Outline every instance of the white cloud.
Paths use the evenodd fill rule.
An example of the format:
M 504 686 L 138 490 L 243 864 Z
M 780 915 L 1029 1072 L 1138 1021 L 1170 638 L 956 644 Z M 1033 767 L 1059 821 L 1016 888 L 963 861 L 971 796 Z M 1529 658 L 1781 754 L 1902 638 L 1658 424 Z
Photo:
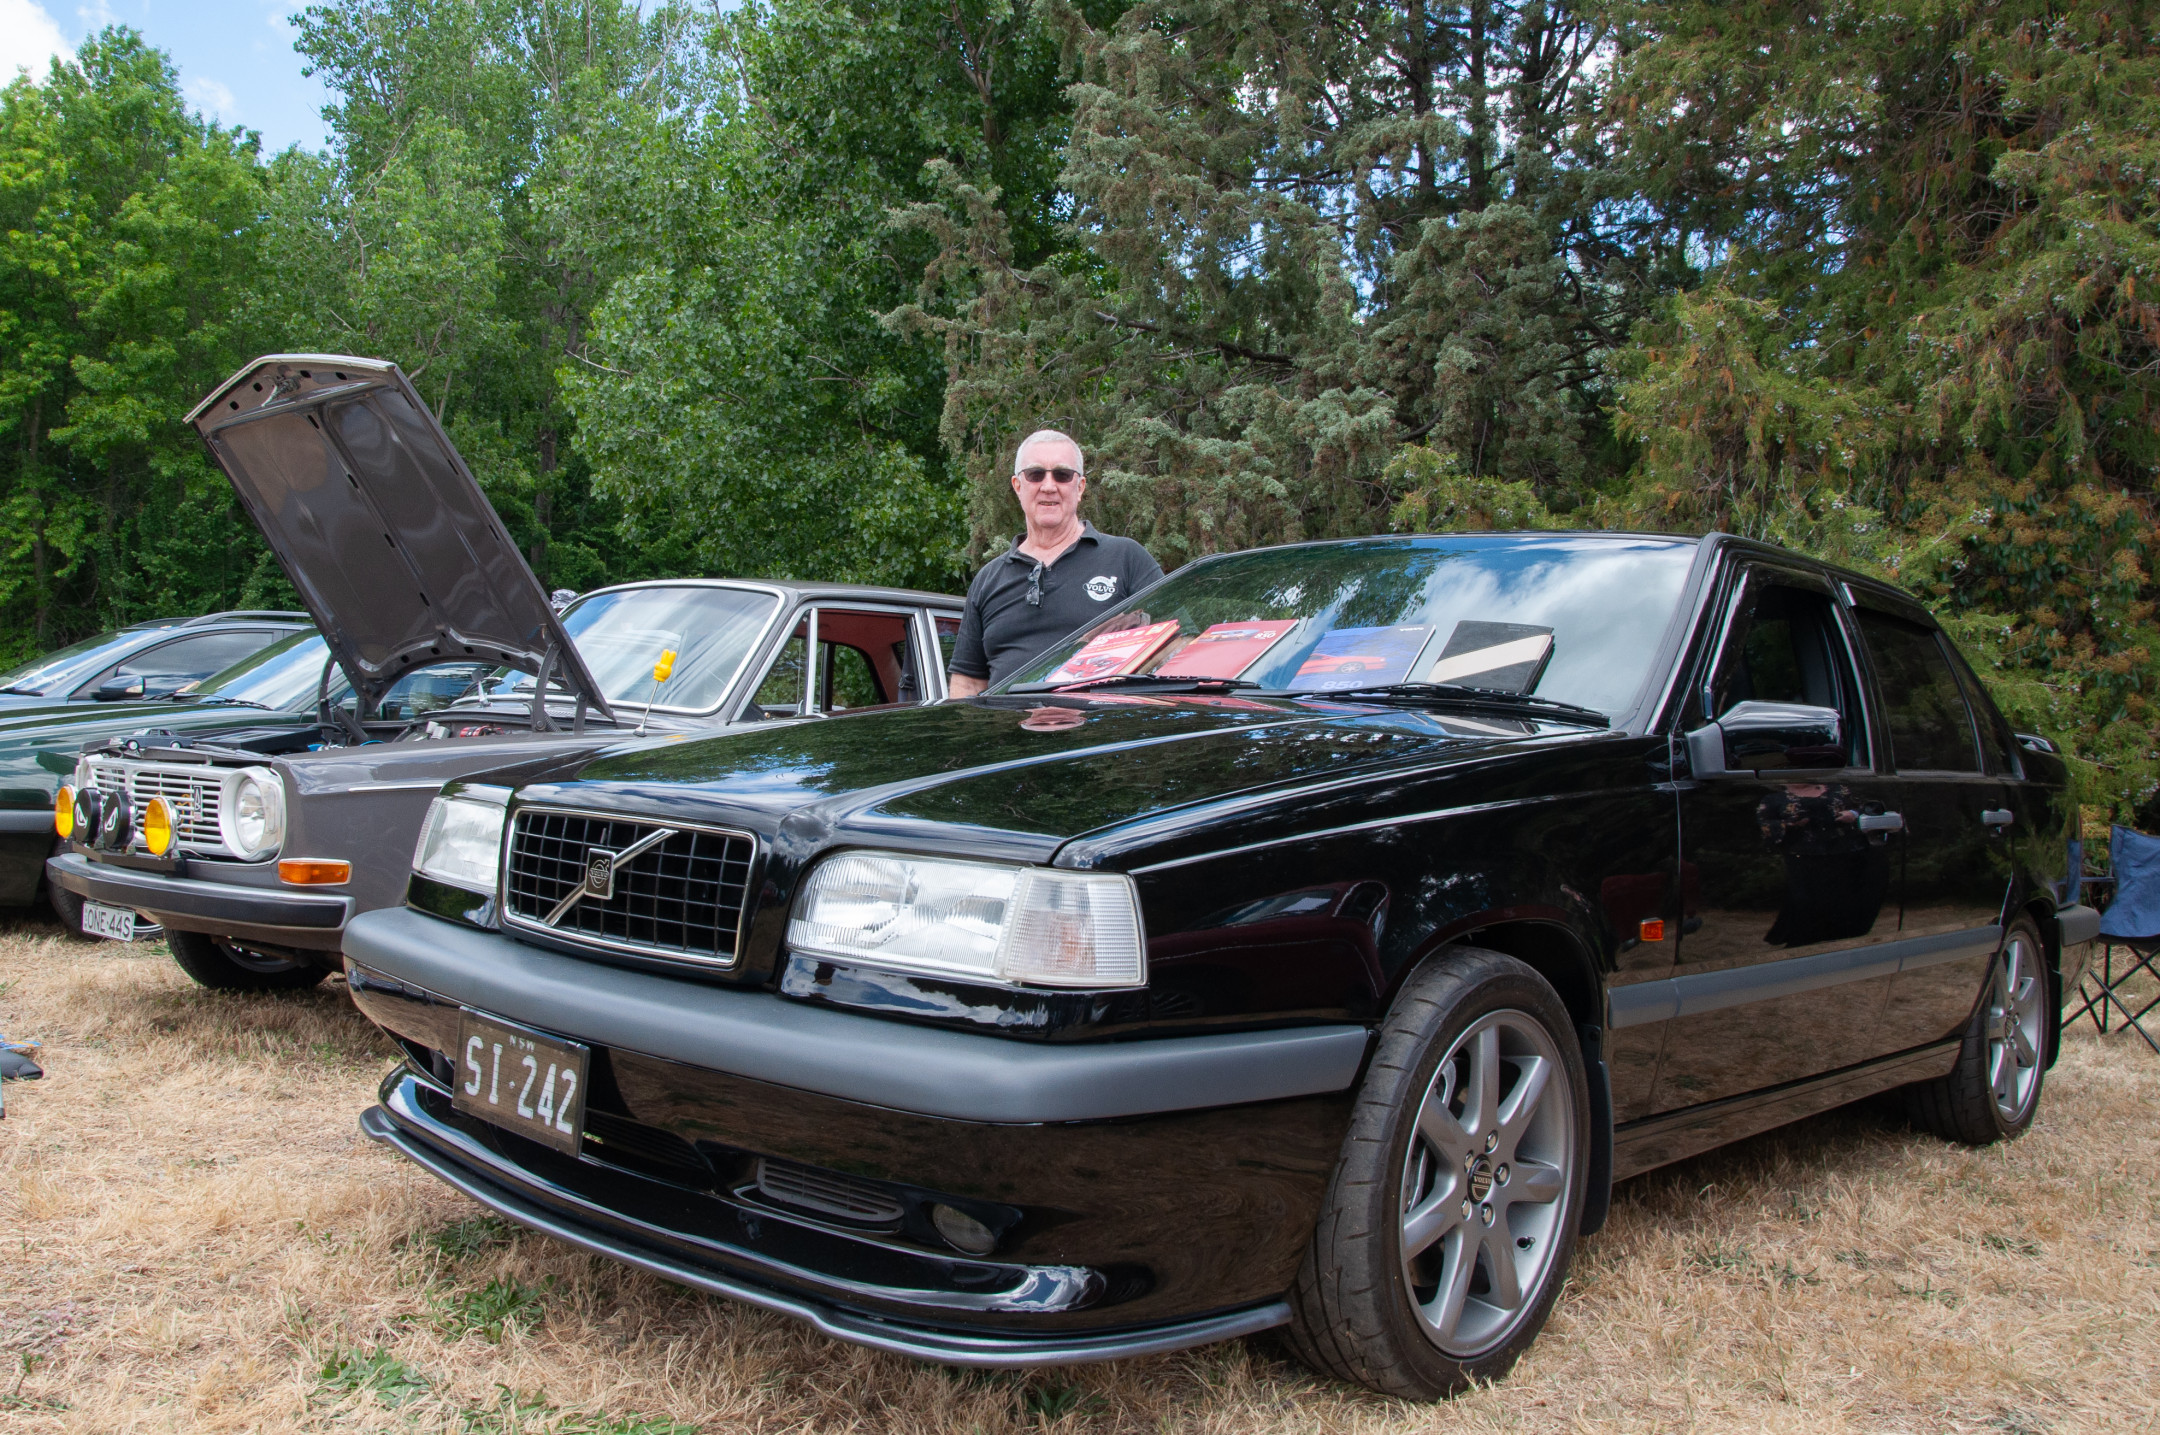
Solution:
M 12 80 L 19 69 L 26 69 L 36 78 L 42 79 L 47 72 L 50 59 L 56 56 L 69 62 L 75 57 L 51 15 L 34 0 L 0 0 L 0 84 Z
M 219 80 L 203 77 L 192 77 L 181 86 L 185 96 L 199 111 L 223 124 L 232 124 L 238 119 L 239 107 L 233 91 Z
M 120 22 L 120 18 L 111 8 L 107 0 L 90 0 L 90 3 L 79 6 L 77 10 L 78 18 L 82 21 L 86 33 L 92 33 Z

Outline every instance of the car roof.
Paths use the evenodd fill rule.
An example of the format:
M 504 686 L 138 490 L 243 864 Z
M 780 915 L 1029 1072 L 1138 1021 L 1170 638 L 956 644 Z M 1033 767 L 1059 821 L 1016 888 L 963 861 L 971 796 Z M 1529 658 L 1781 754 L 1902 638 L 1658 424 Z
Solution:
M 720 587 L 768 592 L 792 601 L 821 601 L 835 598 L 854 601 L 938 607 L 959 611 L 965 604 L 964 596 L 878 585 L 781 579 L 704 577 L 643 580 L 612 585 L 579 594 L 581 600 L 600 593 L 670 587 Z

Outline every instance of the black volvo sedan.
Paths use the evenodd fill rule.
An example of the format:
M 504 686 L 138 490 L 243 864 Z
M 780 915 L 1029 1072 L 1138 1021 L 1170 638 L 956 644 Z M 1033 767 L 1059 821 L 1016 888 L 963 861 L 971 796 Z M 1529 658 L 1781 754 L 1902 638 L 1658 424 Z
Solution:
M 1891 587 L 1734 538 L 1529 533 L 1382 538 L 1251 551 L 1192 563 L 979 699 L 605 755 L 562 782 L 447 786 L 416 850 L 406 906 L 357 917 L 344 941 L 354 997 L 405 1049 L 363 1128 L 499 1213 L 675 1280 L 803 1317 L 839 1337 L 950 1364 L 1039 1365 L 1158 1351 L 1275 1327 L 1317 1369 L 1397 1395 L 1435 1398 L 1504 1371 L 1547 1319 L 1579 1237 L 1601 1225 L 1614 1180 L 1840 1103 L 1902 1087 L 1917 1118 L 1950 1140 L 1985 1145 L 2027 1128 L 2098 918 L 2080 902 L 2064 764 L 2044 740 L 2014 735 L 1927 612 Z

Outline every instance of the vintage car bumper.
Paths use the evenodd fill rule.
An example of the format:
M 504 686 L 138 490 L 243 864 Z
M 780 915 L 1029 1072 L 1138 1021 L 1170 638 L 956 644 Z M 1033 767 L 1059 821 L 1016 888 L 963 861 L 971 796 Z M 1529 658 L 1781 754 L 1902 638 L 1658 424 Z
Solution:
M 1278 1324 L 1340 1144 L 1369 1033 L 1345 1025 L 1085 1045 L 1040 1043 L 900 1023 L 583 961 L 406 910 L 358 916 L 345 937 L 354 1000 L 408 1051 L 362 1127 L 504 1215 L 676 1280 L 804 1317 L 835 1336 L 944 1363 L 1021 1366 L 1106 1359 L 1209 1342 Z M 589 1043 L 593 1051 L 584 1143 L 574 1158 L 454 1110 L 447 1083 L 461 1005 Z M 844 1184 L 887 1215 L 855 1221 L 792 1206 L 773 1172 Z M 965 1209 L 999 1231 L 996 1247 L 976 1257 L 943 1243 L 928 1216 L 937 1203 Z
M 320 892 L 306 893 L 217 882 L 194 876 L 183 877 L 96 862 L 75 851 L 50 858 L 46 865 L 48 879 L 58 887 L 92 900 L 149 913 L 164 927 L 305 950 L 336 951 L 354 903 L 348 897 Z

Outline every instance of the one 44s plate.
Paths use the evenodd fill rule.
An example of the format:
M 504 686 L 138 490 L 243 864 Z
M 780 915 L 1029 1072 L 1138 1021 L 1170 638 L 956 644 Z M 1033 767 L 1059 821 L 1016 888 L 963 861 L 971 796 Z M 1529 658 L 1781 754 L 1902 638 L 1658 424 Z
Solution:
M 452 1107 L 490 1123 L 573 1155 L 579 1151 L 590 1051 L 588 1047 L 527 1028 L 484 1013 L 462 1009 Z
M 134 911 L 89 900 L 83 902 L 81 926 L 86 934 L 123 942 L 135 941 L 137 916 Z

